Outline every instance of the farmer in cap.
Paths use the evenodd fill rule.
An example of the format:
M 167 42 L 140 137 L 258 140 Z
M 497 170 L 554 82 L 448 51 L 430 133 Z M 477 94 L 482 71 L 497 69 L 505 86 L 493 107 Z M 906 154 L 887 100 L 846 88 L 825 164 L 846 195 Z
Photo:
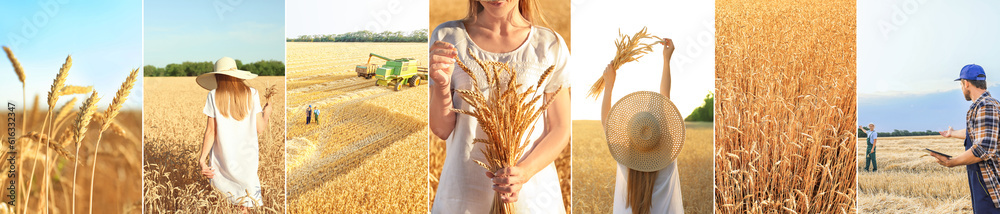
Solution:
M 987 90 L 986 75 L 982 66 L 970 64 L 963 67 L 960 73 L 960 77 L 954 81 L 961 81 L 961 87 L 966 100 L 973 101 L 966 115 L 966 130 L 954 130 L 950 128 L 946 131 L 941 131 L 940 134 L 945 137 L 964 139 L 965 151 L 957 156 L 950 158 L 931 152 L 930 155 L 938 159 L 938 163 L 947 167 L 966 166 L 969 182 L 973 209 L 974 213 L 1000 213 L 1000 164 L 998 160 L 1000 153 L 997 141 L 1000 134 L 1000 112 L 998 108 L 1000 104 Z
M 311 120 L 312 110 L 312 109 L 311 105 L 308 105 L 306 112 L 306 118 L 307 116 L 306 124 L 309 124 Z
M 866 138 L 867 146 L 866 153 L 865 170 L 869 171 L 869 166 L 872 166 L 872 169 L 870 171 L 877 171 L 876 153 L 877 133 L 874 129 L 875 125 L 869 122 L 868 127 L 859 126 L 859 129 L 866 130 Z

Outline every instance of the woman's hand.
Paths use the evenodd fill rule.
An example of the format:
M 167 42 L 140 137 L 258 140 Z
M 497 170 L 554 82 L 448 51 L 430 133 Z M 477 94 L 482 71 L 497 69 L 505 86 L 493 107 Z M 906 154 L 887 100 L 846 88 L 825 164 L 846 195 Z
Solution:
M 613 88 L 613 84 L 616 78 L 616 70 L 613 69 L 612 64 L 609 63 L 606 67 L 603 74 L 603 78 L 605 82 L 606 87 L 608 86 L 612 86 Z
M 520 167 L 515 166 L 513 167 L 499 169 L 496 173 L 486 172 L 487 177 L 491 178 L 494 184 L 492 189 L 500 194 L 502 202 L 511 203 L 517 201 L 519 192 L 523 184 L 529 180 L 531 176 L 528 171 Z
M 440 41 L 436 41 L 432 46 L 430 50 L 429 78 L 439 87 L 449 87 L 452 74 L 453 74 L 455 61 L 457 56 L 457 50 L 452 44 Z
M 214 176 L 214 169 L 206 164 L 204 161 L 202 161 L 200 162 L 201 168 L 201 174 L 207 177 L 207 178 L 212 179 Z
M 664 40 L 659 42 L 664 45 L 663 52 L 663 58 L 665 63 L 669 62 L 672 56 L 672 54 L 675 49 L 674 42 L 673 44 L 672 39 L 668 38 L 664 38 L 662 39 Z

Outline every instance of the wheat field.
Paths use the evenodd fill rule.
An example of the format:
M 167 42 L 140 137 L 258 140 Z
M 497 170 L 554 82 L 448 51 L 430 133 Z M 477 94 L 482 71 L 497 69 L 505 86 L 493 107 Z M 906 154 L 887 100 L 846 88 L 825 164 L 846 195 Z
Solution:
M 573 125 L 574 146 L 573 151 L 573 171 L 574 177 L 573 192 L 573 213 L 612 213 L 615 182 L 616 163 L 610 153 L 603 128 L 598 120 L 574 120 Z M 685 142 L 677 160 L 685 213 L 712 213 L 712 171 L 707 169 L 712 168 L 713 128 L 711 122 L 686 122 Z
M 878 167 L 878 172 L 864 171 L 864 166 L 866 143 L 865 138 L 858 138 L 857 143 L 858 201 L 859 211 L 865 213 L 972 213 L 967 173 L 964 167 L 949 168 L 939 165 L 933 157 L 927 155 L 926 148 L 947 154 L 956 155 L 964 152 L 963 141 L 959 139 L 946 138 L 939 136 L 922 136 L 918 137 L 879 137 L 876 151 Z
M 116 213 L 139 212 L 142 198 L 139 190 L 141 186 L 140 147 L 138 136 L 141 131 L 141 114 L 126 103 L 139 79 L 136 69 L 126 75 L 122 75 L 120 88 L 115 91 L 95 91 L 93 85 L 98 83 L 76 82 L 76 77 L 90 74 L 72 71 L 73 59 L 68 55 L 55 77 L 46 94 L 33 96 L 32 104 L 27 106 L 26 80 L 52 78 L 27 73 L 21 65 L 13 50 L 4 45 L 4 51 L 22 87 L 22 106 L 8 104 L 8 131 L 11 135 L 1 157 L 8 164 L 8 177 L 2 179 L 8 190 L 0 207 L 0 213 L 38 213 L 85 212 Z M 109 101 L 105 107 L 98 94 L 105 94 Z M 12 201 L 7 196 L 15 194 L 16 201 Z
M 417 59 L 425 66 L 428 54 L 427 43 L 301 43 L 291 42 L 287 44 L 289 105 L 287 109 L 289 133 L 286 139 L 287 151 L 289 213 L 352 213 L 359 212 L 382 213 L 414 213 L 427 212 L 426 200 L 427 170 L 427 84 L 411 87 L 405 86 L 399 92 L 384 86 L 375 86 L 375 80 L 358 77 L 354 70 L 355 66 L 366 62 L 370 52 L 393 58 L 413 57 Z M 318 123 L 305 124 L 305 111 L 309 104 L 321 111 Z M 384 60 L 373 57 L 371 63 L 384 64 Z
M 717 213 L 775 212 L 790 213 L 855 213 L 856 161 L 855 131 L 856 111 L 856 10 L 854 0 L 841 0 L 810 2 L 788 0 L 770 1 L 735 0 L 718 0 L 716 4 L 716 42 L 715 165 L 715 205 Z
M 204 135 L 207 116 L 202 113 L 208 91 L 197 85 L 194 77 L 145 77 L 144 128 L 143 192 L 145 213 L 204 213 L 235 212 L 238 208 L 229 204 L 220 193 L 215 192 L 206 178 L 201 174 L 198 159 Z M 263 95 L 269 83 L 276 84 L 277 94 L 271 98 L 272 110 L 267 132 L 259 137 L 259 145 L 260 159 L 258 173 L 262 186 L 263 206 L 249 209 L 250 213 L 285 213 L 285 150 L 283 138 L 285 136 L 284 93 L 284 76 L 262 76 L 247 81 L 248 85 L 258 90 L 262 104 L 265 100 Z

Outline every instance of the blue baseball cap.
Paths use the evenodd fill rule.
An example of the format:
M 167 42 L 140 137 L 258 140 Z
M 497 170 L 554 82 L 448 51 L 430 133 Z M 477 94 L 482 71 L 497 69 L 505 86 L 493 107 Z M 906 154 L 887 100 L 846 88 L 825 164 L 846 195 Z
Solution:
M 959 79 L 955 79 L 955 81 L 958 81 L 963 79 L 968 80 L 986 80 L 986 75 L 984 70 L 981 66 L 974 64 L 967 64 L 969 65 L 965 65 L 961 70 Z

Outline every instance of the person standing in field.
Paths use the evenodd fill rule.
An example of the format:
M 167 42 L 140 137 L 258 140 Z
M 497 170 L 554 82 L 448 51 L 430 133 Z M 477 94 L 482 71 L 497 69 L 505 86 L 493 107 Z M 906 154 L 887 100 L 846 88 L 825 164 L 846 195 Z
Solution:
M 631 213 L 635 214 L 644 213 L 684 213 L 683 200 L 679 178 L 677 161 L 673 160 L 668 164 L 664 164 L 664 168 L 646 173 L 653 173 L 653 182 L 648 195 L 633 194 L 632 191 L 642 192 L 641 184 L 628 184 L 632 182 L 641 183 L 642 172 L 620 162 L 617 165 L 613 206 L 613 213 L 618 214 Z M 616 78 L 616 72 L 610 63 L 604 71 L 603 76 L 605 85 L 601 111 L 602 125 L 606 133 L 613 128 L 608 126 L 610 114 L 612 107 L 612 94 Z M 660 88 L 660 94 L 669 100 L 671 87 L 670 61 L 675 47 L 673 42 L 670 38 L 665 38 L 659 43 L 663 44 L 663 67 Z M 662 157 L 655 160 L 637 161 L 647 163 L 661 161 L 668 161 L 666 157 Z M 666 139 L 672 136 L 668 133 L 662 133 L 663 136 L 657 137 Z M 632 156 L 627 158 L 639 159 L 643 157 Z M 659 144 L 655 148 L 670 146 Z M 629 147 L 637 147 L 633 141 Z M 630 179 L 631 175 L 641 179 Z M 664 126 L 668 124 L 658 124 Z
M 258 176 L 259 156 L 258 136 L 266 131 L 271 110 L 268 102 L 262 108 L 257 90 L 247 85 L 245 80 L 254 78 L 258 75 L 237 69 L 235 59 L 224 57 L 216 62 L 215 71 L 198 76 L 196 80 L 198 84 L 209 91 L 203 113 L 207 115 L 207 123 L 202 149 L 198 160 L 201 167 L 201 174 L 209 178 L 212 186 L 223 195 L 227 196 L 225 200 L 234 205 L 241 206 L 241 210 L 246 213 L 248 207 L 254 207 L 263 205 L 260 180 Z
M 554 162 L 570 141 L 570 102 L 567 64 L 570 56 L 565 40 L 557 32 L 537 25 L 545 22 L 535 0 L 483 1 L 469 0 L 467 15 L 463 20 L 448 21 L 437 26 L 429 39 L 432 44 L 430 48 L 429 125 L 433 134 L 446 141 L 447 151 L 431 213 L 488 213 L 494 200 L 494 193 L 499 193 L 502 201 L 514 204 L 519 213 L 565 213 L 559 179 Z M 526 137 L 530 141 L 520 162 L 515 166 L 489 172 L 475 162 L 488 162 L 481 151 L 486 146 L 482 143 L 473 143 L 473 139 L 485 137 L 476 119 L 470 116 L 455 113 L 451 109 L 473 110 L 454 90 L 489 90 L 486 84 L 473 85 L 472 77 L 456 66 L 456 59 L 467 65 L 477 65 L 470 53 L 482 60 L 509 63 L 510 68 L 518 72 L 518 81 L 524 83 L 537 81 L 549 66 L 555 66 L 545 83 L 538 86 L 539 91 L 544 91 L 544 101 L 552 101 L 543 115 L 533 122 L 539 128 Z M 485 74 L 478 66 L 470 66 L 473 74 Z
M 938 132 L 945 137 L 964 139 L 965 151 L 957 156 L 950 158 L 931 152 L 929 154 L 938 159 L 939 164 L 947 167 L 966 166 L 974 213 L 1000 213 L 1000 159 L 997 140 L 1000 135 L 1000 104 L 987 90 L 986 75 L 984 70 L 980 65 L 970 64 L 963 67 L 960 73 L 960 78 L 954 81 L 961 81 L 961 87 L 966 100 L 974 101 L 967 112 L 966 121 L 966 129 L 960 130 L 954 130 L 950 128 L 946 131 Z
M 314 115 L 314 119 L 315 123 L 319 124 L 319 119 L 318 121 L 320 110 L 318 108 L 313 110 Z
M 869 122 L 868 127 L 859 126 L 859 129 L 866 131 L 866 140 L 867 144 L 865 166 L 864 170 L 869 171 L 871 165 L 871 171 L 877 171 L 876 153 L 877 137 L 877 133 L 875 130 L 875 125 Z
M 306 110 L 306 123 L 307 125 L 310 124 L 312 112 L 312 108 L 311 105 L 309 105 Z

